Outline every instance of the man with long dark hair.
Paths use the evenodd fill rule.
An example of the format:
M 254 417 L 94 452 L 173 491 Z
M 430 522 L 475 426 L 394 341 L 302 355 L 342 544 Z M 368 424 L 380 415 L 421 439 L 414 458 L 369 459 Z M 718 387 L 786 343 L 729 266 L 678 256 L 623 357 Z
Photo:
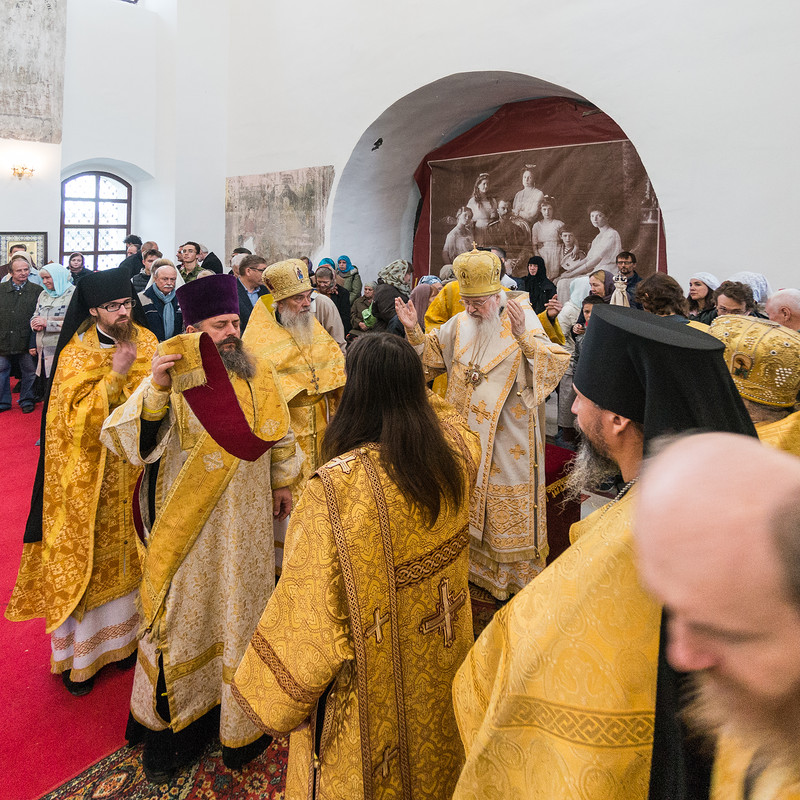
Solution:
M 361 337 L 347 350 L 347 380 L 339 409 L 324 437 L 324 457 L 329 459 L 309 481 L 289 526 L 283 572 L 234 679 L 233 692 L 253 719 L 270 731 L 292 733 L 286 797 L 306 797 L 313 779 L 318 797 L 360 798 L 378 796 L 449 798 L 464 757 L 455 726 L 450 689 L 453 676 L 472 642 L 468 573 L 468 510 L 481 444 L 454 409 L 426 392 L 422 366 L 412 347 L 397 335 L 380 333 Z

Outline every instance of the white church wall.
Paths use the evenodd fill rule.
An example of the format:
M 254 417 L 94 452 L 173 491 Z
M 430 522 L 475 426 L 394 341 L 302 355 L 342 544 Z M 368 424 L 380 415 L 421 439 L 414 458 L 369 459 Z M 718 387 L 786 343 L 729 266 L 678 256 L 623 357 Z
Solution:
M 580 94 L 609 114 L 628 133 L 653 181 L 665 219 L 670 270 L 683 284 L 695 268 L 726 274 L 744 268 L 767 270 L 775 285 L 797 285 L 796 271 L 784 245 L 798 213 L 800 168 L 794 140 L 800 114 L 796 104 L 784 100 L 799 71 L 793 37 L 800 15 L 799 7 L 773 0 L 761 3 L 679 0 L 660 7 L 633 0 L 604 3 L 576 0 L 559 4 L 511 0 L 493 10 L 473 0 L 458 4 L 410 2 L 382 5 L 364 1 L 334 4 L 313 0 L 300 4 L 259 4 L 246 0 L 231 0 L 231 58 L 227 174 L 248 174 L 332 163 L 338 176 L 328 219 L 328 250 L 375 253 L 406 247 L 400 256 L 410 256 L 410 237 L 397 235 L 398 225 L 408 226 L 413 185 L 408 174 L 403 203 L 387 202 L 379 223 L 345 225 L 341 239 L 331 225 L 337 210 L 339 179 L 360 136 L 396 101 L 426 84 L 460 72 L 504 71 L 532 76 Z M 422 108 L 411 118 L 410 135 L 429 136 Z

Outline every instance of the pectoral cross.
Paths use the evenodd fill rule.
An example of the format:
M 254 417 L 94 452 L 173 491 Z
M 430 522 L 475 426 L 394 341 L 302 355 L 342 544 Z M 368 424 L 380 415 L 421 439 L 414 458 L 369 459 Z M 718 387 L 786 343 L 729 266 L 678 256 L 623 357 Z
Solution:
M 464 605 L 466 598 L 466 593 L 463 588 L 455 597 L 450 597 L 449 586 L 449 578 L 442 578 L 438 589 L 440 600 L 438 604 L 436 613 L 422 620 L 419 629 L 423 635 L 441 630 L 444 638 L 444 647 L 451 647 L 455 639 L 453 624 L 456 620 L 458 610 Z
M 350 462 L 355 461 L 357 457 L 356 453 L 351 455 L 334 458 L 328 464 L 329 467 L 340 467 L 345 474 L 349 474 L 351 471 Z
M 381 777 L 386 778 L 389 773 L 389 763 L 391 759 L 397 756 L 398 752 L 397 747 L 390 748 L 388 747 L 384 749 L 382 761 L 377 766 L 374 770 L 374 772 L 380 772 Z
M 390 618 L 388 614 L 381 616 L 379 607 L 376 607 L 373 614 L 374 624 L 365 630 L 364 634 L 365 638 L 368 638 L 375 633 L 376 641 L 379 645 L 383 641 L 382 626 L 390 621 Z

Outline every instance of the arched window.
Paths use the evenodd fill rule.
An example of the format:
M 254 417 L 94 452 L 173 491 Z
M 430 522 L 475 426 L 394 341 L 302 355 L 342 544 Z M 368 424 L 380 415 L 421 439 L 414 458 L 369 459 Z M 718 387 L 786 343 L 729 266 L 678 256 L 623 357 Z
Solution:
M 126 247 L 123 241 L 131 232 L 131 185 L 122 179 L 107 172 L 84 172 L 62 181 L 60 256 L 61 263 L 65 265 L 70 253 L 77 252 L 84 254 L 87 269 L 102 270 L 118 266 L 125 257 Z

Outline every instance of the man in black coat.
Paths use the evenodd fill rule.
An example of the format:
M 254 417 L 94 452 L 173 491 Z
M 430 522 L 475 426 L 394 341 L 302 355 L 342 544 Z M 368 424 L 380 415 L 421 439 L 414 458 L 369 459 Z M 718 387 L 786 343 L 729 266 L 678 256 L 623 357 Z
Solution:
M 24 414 L 32 412 L 35 404 L 33 390 L 36 368 L 36 360 L 29 350 L 31 337 L 30 321 L 33 316 L 42 287 L 33 283 L 28 280 L 30 265 L 26 257 L 18 253 L 10 261 L 10 280 L 0 284 L 0 411 L 10 410 L 12 400 L 9 379 L 13 359 L 17 361 L 22 378 L 18 402 Z

